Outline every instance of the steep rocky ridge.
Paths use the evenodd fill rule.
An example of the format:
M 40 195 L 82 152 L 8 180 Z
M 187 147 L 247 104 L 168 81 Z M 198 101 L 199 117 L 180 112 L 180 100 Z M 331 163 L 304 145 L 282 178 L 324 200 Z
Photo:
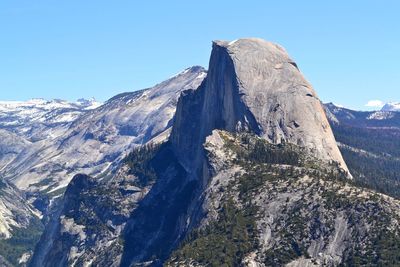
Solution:
M 22 192 L 21 192 L 14 186 L 5 181 L 0 181 L 0 239 L 7 239 L 12 237 L 13 227 L 20 228 L 26 228 L 29 224 L 32 217 L 38 217 L 38 212 L 27 203 Z
M 303 78 L 296 65 L 279 46 L 259 39 L 241 39 L 234 42 L 214 42 L 207 77 L 198 89 L 185 91 L 179 100 L 169 144 L 178 160 L 171 169 L 180 174 L 160 173 L 157 182 L 138 208 L 132 214 L 125 231 L 125 246 L 121 266 L 128 266 L 133 263 L 141 264 L 154 258 L 162 262 L 187 234 L 196 227 L 208 211 L 201 208 L 204 196 L 204 191 L 214 173 L 210 168 L 203 146 L 207 136 L 215 129 L 222 129 L 232 132 L 251 132 L 274 144 L 291 143 L 299 146 L 319 158 L 326 164 L 332 164 L 347 173 L 347 168 L 341 156 L 319 100 L 311 87 Z M 157 214 L 148 211 L 157 206 Z
M 193 149 L 198 149 L 213 129 L 224 129 L 230 131 L 251 131 L 273 143 L 290 142 L 307 148 L 326 161 L 336 161 L 345 171 L 347 168 L 338 149 L 330 127 L 320 102 L 315 92 L 310 85 L 304 78 L 294 62 L 280 46 L 258 39 L 240 39 L 232 42 L 217 41 L 213 43 L 213 49 L 210 61 L 209 71 L 206 79 L 198 90 L 190 92 L 183 96 L 178 106 L 171 140 L 179 155 L 184 155 L 181 160 L 191 169 L 187 158 L 197 158 L 199 153 Z M 199 129 L 191 135 L 182 135 L 183 131 L 193 132 L 193 129 Z M 185 157 L 188 153 L 194 157 Z
M 158 147 L 128 156 L 133 171 L 121 171 L 119 176 L 112 175 L 97 179 L 82 175 L 76 176 L 68 188 L 59 215 L 43 236 L 35 252 L 31 266 L 63 266 L 67 264 L 81 266 L 215 266 L 319 266 L 378 264 L 390 266 L 399 262 L 399 201 L 357 186 L 348 177 L 348 171 L 339 151 L 318 98 L 302 76 L 296 65 L 279 46 L 257 39 L 242 39 L 232 42 L 214 42 L 209 71 L 206 78 L 197 89 L 183 91 L 179 99 L 169 140 Z
M 65 201 L 62 195 L 69 181 L 78 173 L 86 173 L 96 176 L 96 182 L 111 177 L 118 180 L 121 161 L 134 147 L 149 142 L 163 142 L 169 136 L 172 118 L 175 112 L 176 104 L 181 91 L 198 87 L 207 72 L 201 67 L 196 66 L 187 69 L 154 87 L 136 92 L 117 95 L 101 106 L 91 101 L 79 100 L 76 104 L 58 100 L 49 101 L 43 100 L 34 100 L 26 102 L 0 102 L 0 172 L 4 181 L 18 193 L 8 195 L 1 211 L 6 224 L 1 223 L 9 238 L 4 241 L 7 249 L 26 253 L 21 261 L 26 263 L 41 230 L 42 225 L 37 217 L 28 212 L 26 223 L 22 223 L 25 218 L 22 214 L 30 209 L 36 212 L 31 203 L 45 215 L 45 224 L 51 216 L 58 219 L 63 210 Z M 57 237 L 59 221 L 52 219 L 46 227 L 47 231 L 44 238 L 49 246 Z M 112 240 L 115 234 L 112 230 L 109 235 L 105 232 L 99 233 L 97 240 Z M 131 192 L 131 188 L 126 189 L 115 181 L 109 187 L 114 187 L 114 192 L 124 191 Z M 125 195 L 109 194 L 106 202 L 119 196 L 120 204 L 126 202 Z M 32 233 L 32 240 L 22 241 L 27 233 Z M 129 217 L 129 203 L 124 210 L 124 216 Z M 13 244 L 16 242 L 25 242 L 27 248 Z M 18 261 L 15 254 L 11 255 L 13 265 Z M 30 217 L 35 218 L 34 224 L 28 222 Z M 119 217 L 109 214 L 108 218 Z M 19 189 L 26 191 L 27 197 Z M 15 188 L 12 183 L 16 184 L 20 189 Z M 94 201 L 93 206 L 101 204 Z M 105 247 L 103 242 L 97 245 Z M 124 223 L 118 222 L 119 228 Z M 132 196 L 134 200 L 139 193 Z M 7 252 L 6 258 L 12 254 Z M 16 210 L 17 205 L 22 211 Z M 95 190 L 94 195 L 100 193 Z M 83 212 L 76 208 L 76 212 Z
M 177 100 L 182 90 L 196 88 L 204 78 L 206 73 L 202 67 L 191 67 L 152 88 L 131 93 L 122 94 L 114 97 L 96 109 L 89 110 L 70 123 L 61 135 L 51 139 L 45 139 L 34 143 L 23 150 L 10 162 L 3 168 L 1 172 L 5 178 L 14 183 L 21 189 L 40 195 L 46 194 L 50 197 L 60 196 L 67 185 L 74 175 L 78 173 L 84 173 L 94 176 L 102 174 L 115 167 L 118 163 L 134 146 L 146 143 L 151 141 L 160 142 L 168 138 L 170 130 L 172 117 L 174 116 Z
M 141 202 L 151 190 L 155 182 L 155 174 L 165 172 L 169 167 L 170 155 L 167 144 L 154 144 L 136 148 L 125 158 L 115 175 L 111 175 L 102 179 L 96 179 L 86 175 L 76 175 L 68 186 L 58 210 L 54 215 L 36 248 L 34 256 L 30 264 L 32 266 L 68 266 L 72 265 L 119 266 L 124 247 L 123 231 L 132 212 L 139 208 Z M 154 213 L 161 212 L 155 208 Z
M 397 252 L 400 247 L 400 201 L 357 186 L 342 173 L 332 173 L 329 167 L 299 147 L 288 144 L 273 145 L 258 137 L 251 134 L 234 134 L 223 131 L 214 131 L 207 139 L 205 147 L 210 168 L 214 174 L 204 190 L 202 210 L 207 211 L 198 226 L 189 233 L 167 262 L 166 266 L 366 266 L 396 266 L 400 259 Z
M 35 256 L 32 262 L 32 266 L 54 266 L 58 264 L 64 264 L 98 262 L 109 265 L 110 259 L 118 259 L 118 247 L 122 251 L 120 240 L 120 234 L 132 210 L 136 208 L 136 203 L 145 196 L 153 184 L 143 182 L 125 162 L 127 154 L 138 146 L 148 143 L 156 144 L 164 142 L 170 134 L 171 121 L 174 114 L 178 97 L 183 90 L 197 88 L 207 73 L 202 67 L 191 67 L 152 88 L 132 93 L 126 93 L 113 97 L 101 107 L 89 113 L 72 124 L 71 129 L 71 135 L 64 138 L 61 147 L 65 149 L 63 153 L 85 150 L 79 158 L 72 158 L 81 164 L 92 160 L 96 154 L 115 153 L 117 157 L 109 157 L 104 164 L 114 164 L 95 179 L 89 176 L 76 176 L 73 181 L 77 179 L 85 179 L 92 181 L 91 186 L 80 188 L 78 183 L 73 182 L 68 187 L 68 193 L 63 197 L 36 250 Z M 86 226 L 90 224 L 98 227 L 84 227 L 82 230 L 87 238 L 82 239 L 74 230 L 68 231 L 63 231 L 66 223 L 70 225 Z M 98 151 L 86 149 L 89 144 Z M 76 173 L 84 169 L 75 169 Z M 99 195 L 104 196 L 98 200 Z
M 400 127 L 400 116 L 399 112 L 384 111 L 362 112 L 338 107 L 331 103 L 325 105 L 326 112 L 330 121 L 335 137 L 338 142 L 340 149 L 351 172 L 354 176 L 357 183 L 397 198 L 400 198 Z

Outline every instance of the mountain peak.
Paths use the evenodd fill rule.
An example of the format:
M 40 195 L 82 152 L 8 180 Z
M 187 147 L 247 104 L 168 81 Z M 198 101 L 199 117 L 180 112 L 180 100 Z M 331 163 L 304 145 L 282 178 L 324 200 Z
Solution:
M 196 65 L 194 66 L 189 67 L 170 77 L 168 80 L 176 78 L 182 76 L 194 74 L 198 73 L 201 79 L 205 77 L 207 72 L 205 68 L 201 66 Z
M 86 110 L 94 109 L 102 105 L 102 103 L 97 101 L 96 100 L 94 97 L 92 97 L 88 99 L 82 98 L 78 99 L 76 102 L 78 105 L 82 107 Z
M 387 103 L 382 107 L 381 111 L 400 111 L 400 102 L 391 102 Z
M 243 47 L 247 45 L 255 46 L 256 45 L 267 47 L 269 46 L 270 48 L 274 49 L 278 49 L 284 52 L 285 52 L 284 48 L 276 44 L 260 38 L 252 37 L 248 37 L 250 38 L 242 38 L 231 41 L 221 40 L 214 40 L 212 45 L 229 48 L 227 47 L 239 46 Z
M 273 43 L 257 38 L 246 38 L 233 41 L 214 41 L 207 77 L 200 88 L 183 96 L 178 104 L 176 118 L 171 139 L 178 149 L 187 149 L 197 142 L 203 143 L 206 137 L 215 129 L 223 129 L 231 132 L 240 131 L 251 131 L 273 143 L 289 142 L 307 148 L 320 158 L 327 162 L 336 161 L 344 170 L 348 170 L 339 150 L 319 99 L 316 93 L 300 72 L 297 66 L 282 47 Z M 197 128 L 198 136 L 191 135 L 186 137 L 182 136 L 181 132 L 193 132 L 192 127 Z M 197 119 L 198 126 L 192 126 Z M 198 153 L 191 150 L 192 156 Z M 188 159 L 181 159 L 189 164 Z M 187 113 L 193 113 L 192 117 Z

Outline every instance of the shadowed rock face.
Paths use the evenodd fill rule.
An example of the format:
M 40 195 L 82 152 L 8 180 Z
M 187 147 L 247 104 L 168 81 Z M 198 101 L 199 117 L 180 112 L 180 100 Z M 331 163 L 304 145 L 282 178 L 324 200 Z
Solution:
M 120 266 L 129 266 L 157 259 L 163 262 L 189 231 L 197 227 L 209 211 L 203 201 L 204 193 L 218 170 L 210 167 L 210 159 L 204 149 L 206 138 L 216 129 L 223 129 L 230 133 L 243 132 L 251 132 L 275 144 L 290 142 L 310 150 L 311 154 L 326 162 L 334 161 L 347 171 L 347 167 L 344 163 L 319 100 L 311 87 L 305 80 L 293 62 L 282 48 L 262 40 L 254 39 L 244 39 L 229 43 L 218 41 L 214 43 L 207 76 L 198 89 L 184 91 L 179 99 L 168 146 L 172 146 L 171 153 L 167 158 L 172 162 L 162 160 L 171 164 L 164 172 L 158 172 L 158 180 L 152 189 L 132 214 L 125 229 L 125 246 Z M 224 166 L 224 161 L 220 159 L 219 164 Z
M 144 189 L 125 194 L 124 198 L 131 195 L 132 202 L 118 231 L 109 229 L 108 217 L 100 221 L 109 230 L 103 231 L 105 237 L 96 238 L 95 247 L 90 240 L 94 235 L 89 226 L 96 225 L 105 212 L 101 208 L 98 196 L 106 195 L 104 203 L 112 220 L 122 204 L 119 197 L 120 187 L 110 185 L 106 180 L 105 191 L 99 191 L 99 186 L 88 186 L 94 190 L 91 194 L 69 187 L 66 194 L 66 216 L 57 218 L 58 229 L 69 228 L 69 240 L 62 235 L 49 242 L 53 247 L 43 253 L 49 257 L 50 267 L 62 260 L 60 255 L 68 255 L 70 260 L 74 257 L 98 266 L 144 266 L 162 264 L 193 229 L 204 226 L 206 222 L 216 220 L 222 207 L 221 195 L 239 202 L 237 186 L 231 186 L 244 168 L 248 168 L 247 185 L 254 185 L 258 192 L 250 197 L 259 200 L 259 206 L 264 207 L 266 216 L 286 215 L 280 205 L 288 202 L 289 194 L 275 190 L 274 183 L 265 187 L 260 181 L 269 177 L 269 172 L 262 173 L 257 171 L 250 173 L 253 163 L 246 162 L 243 166 L 235 165 L 238 158 L 224 148 L 235 138 L 237 132 L 250 132 L 256 134 L 256 139 L 276 144 L 288 142 L 301 146 L 300 151 L 306 155 L 309 149 L 312 156 L 327 162 L 334 161 L 347 170 L 336 144 L 323 110 L 315 93 L 283 49 L 275 45 L 259 39 L 242 39 L 230 43 L 219 41 L 214 42 L 209 71 L 206 78 L 198 88 L 182 91 L 177 106 L 169 141 L 159 148 L 151 159 L 152 172 L 155 176 L 155 182 Z M 84 189 L 91 180 L 81 176 L 70 184 Z M 282 188 L 287 188 L 298 165 L 292 167 L 292 174 L 280 178 Z M 262 240 L 273 230 L 260 226 Z M 278 172 L 287 170 L 287 162 L 281 162 L 281 166 L 276 167 Z M 309 209 L 299 194 L 293 201 L 297 201 Z M 66 254 L 56 254 L 63 251 L 66 246 L 72 249 Z M 291 186 L 294 194 L 302 183 Z M 126 121 L 132 124 L 142 122 L 131 118 Z M 43 259 L 40 248 L 34 257 Z M 76 194 L 81 198 L 82 202 L 73 201 Z M 260 220 L 261 225 L 269 221 L 268 217 Z M 94 214 L 95 223 L 86 219 Z M 307 183 L 303 187 L 307 192 L 309 179 L 304 178 Z M 320 196 L 307 198 L 313 202 Z M 268 207 L 276 207 L 276 214 Z M 78 255 L 74 247 L 84 254 Z M 105 249 L 103 244 L 113 244 Z M 160 116 L 152 116 L 149 122 Z M 124 133 L 129 134 L 128 130 L 124 128 Z M 122 243 L 118 242 L 119 238 L 124 239 Z M 244 143 L 238 147 L 246 147 Z M 80 203 L 88 203 L 87 207 Z M 135 197 L 139 192 L 141 197 Z M 271 243 L 266 243 L 266 249 Z M 257 166 L 262 167 L 265 162 Z M 226 131 L 213 131 L 219 129 Z
M 182 91 L 192 88 L 197 88 L 206 75 L 206 71 L 201 67 L 195 66 L 185 70 L 152 88 L 130 93 L 120 94 L 110 99 L 101 107 L 88 113 L 73 122 L 66 135 L 60 137 L 62 141 L 58 148 L 64 152 L 56 160 L 75 162 L 84 169 L 76 165 L 72 171 L 91 174 L 87 169 L 95 167 L 98 163 L 102 165 L 110 163 L 116 166 L 115 173 L 108 173 L 113 178 L 103 176 L 99 177 L 77 174 L 69 184 L 63 198 L 59 200 L 40 242 L 37 246 L 30 266 L 65 266 L 85 262 L 94 266 L 117 266 L 122 249 L 122 246 L 118 239 L 130 214 L 150 189 L 151 185 L 141 187 L 134 182 L 139 178 L 129 172 L 130 168 L 124 163 L 125 151 L 131 151 L 133 147 L 149 142 L 154 143 L 164 142 L 169 136 L 178 98 Z M 43 163 L 51 167 L 53 160 Z M 68 176 L 64 175 L 60 178 L 67 182 Z
M 294 62 L 290 58 L 283 48 L 275 44 L 259 39 L 240 39 L 232 42 L 220 41 L 214 41 L 208 74 L 206 79 L 198 90 L 186 93 L 179 102 L 171 139 L 179 155 L 186 155 L 181 160 L 188 169 L 193 169 L 201 156 L 201 144 L 213 129 L 223 129 L 231 132 L 238 131 L 251 131 L 273 143 L 290 142 L 309 149 L 314 155 L 327 162 L 333 161 L 338 163 L 341 168 L 348 171 L 336 143 L 320 101 L 312 87 L 305 79 Z M 182 135 L 183 131 L 194 133 L 189 135 Z
M 194 66 L 185 70 L 152 88 L 118 95 L 109 100 L 100 107 L 95 109 L 81 111 L 80 115 L 75 117 L 67 124 L 63 124 L 56 127 L 50 125 L 41 135 L 49 132 L 54 135 L 34 141 L 24 136 L 18 136 L 6 129 L 0 129 L 0 149 L 0 172 L 1 176 L 11 181 L 20 189 L 28 191 L 34 195 L 57 191 L 66 187 L 76 173 L 84 173 L 96 176 L 107 170 L 112 169 L 123 156 L 135 146 L 149 142 L 160 142 L 168 138 L 178 99 L 182 91 L 198 87 L 206 75 L 206 71 L 202 67 Z

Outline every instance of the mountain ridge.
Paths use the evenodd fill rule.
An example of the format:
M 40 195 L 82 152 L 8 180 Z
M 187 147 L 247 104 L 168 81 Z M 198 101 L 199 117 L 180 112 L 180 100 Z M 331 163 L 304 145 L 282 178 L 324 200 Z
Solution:
M 331 130 L 319 100 L 315 92 L 299 71 L 297 65 L 290 59 L 285 50 L 281 47 L 257 38 L 251 39 L 241 39 L 230 42 L 222 41 L 214 41 L 210 61 L 209 71 L 204 83 L 198 89 L 183 96 L 178 104 L 171 140 L 178 151 L 187 144 L 204 141 L 214 128 L 224 129 L 231 131 L 252 131 L 273 143 L 290 142 L 308 147 L 327 161 L 334 160 L 346 171 L 346 166 L 337 147 Z M 187 112 L 197 107 L 196 113 L 200 114 L 199 135 L 195 137 L 189 136 L 189 140 L 182 142 L 177 136 L 183 124 L 191 125 L 197 119 L 193 117 L 181 122 L 180 117 L 187 116 Z M 193 107 L 188 104 L 184 103 L 185 99 L 197 98 L 203 98 L 204 103 L 201 107 L 194 102 Z M 204 125 L 209 128 L 200 127 Z M 176 134 L 174 128 L 178 129 Z M 189 154 L 197 153 L 193 151 Z
M 121 261 L 121 266 L 130 266 L 134 264 L 143 264 L 148 261 L 155 255 L 159 262 L 165 261 L 186 235 L 198 227 L 203 227 L 202 220 L 210 211 L 205 208 L 209 200 L 204 199 L 204 194 L 213 179 L 220 175 L 218 169 L 213 169 L 210 159 L 203 146 L 206 139 L 215 130 L 224 130 L 234 135 L 244 133 L 254 134 L 266 142 L 276 145 L 297 145 L 320 159 L 329 171 L 349 174 L 341 156 L 320 103 L 311 87 L 304 88 L 302 82 L 299 89 L 297 83 L 292 81 L 304 80 L 297 67 L 280 47 L 259 39 L 240 39 L 234 42 L 214 42 L 207 76 L 198 89 L 183 92 L 178 104 L 169 144 L 173 151 L 171 158 L 177 157 L 176 161 L 169 161 L 171 172 L 162 173 L 137 210 L 133 211 L 125 229 L 125 246 Z M 304 104 L 310 109 L 300 114 L 308 116 L 300 120 L 295 114 L 305 107 L 295 106 L 292 110 L 288 106 Z M 320 136 L 312 134 L 310 139 L 302 134 L 311 130 L 321 131 Z M 301 124 L 289 130 L 287 125 L 297 120 Z M 272 121 L 265 121 L 260 110 L 266 110 L 265 116 L 270 115 Z M 282 102 L 283 109 L 275 116 L 276 106 Z M 251 80 L 253 69 L 256 74 L 261 72 L 260 77 Z M 285 94 L 280 95 L 276 92 L 294 92 L 289 97 Z M 327 138 L 327 142 L 318 147 L 322 138 Z M 151 207 L 157 207 L 157 215 L 150 211 Z M 265 86 L 270 81 L 275 87 Z M 269 92 L 270 99 L 265 96 L 265 92 Z M 227 175 L 235 175 L 230 170 Z M 225 166 L 221 159 L 219 165 Z M 224 46 L 233 46 L 230 50 Z M 327 150 L 333 154 L 324 154 Z M 284 153 L 282 157 L 291 156 Z M 159 251 L 162 243 L 164 249 Z M 310 91 L 313 97 L 307 96 Z M 273 136 L 268 136 L 268 130 Z M 311 138 L 315 143 L 309 142 Z M 243 100 L 246 96 L 250 99 Z M 272 103 L 267 101 L 272 98 Z M 183 167 L 185 172 L 180 171 Z M 320 148 L 325 146 L 326 150 Z M 298 138 L 303 142 L 298 142 Z M 306 123 L 307 118 L 310 122 Z
M 18 159 L 21 163 L 14 163 L 12 168 L 6 167 L 3 171 L 5 177 L 11 180 L 24 190 L 38 188 L 42 191 L 47 189 L 40 189 L 40 182 L 50 177 L 55 182 L 59 184 L 50 185 L 56 190 L 61 187 L 65 187 L 74 174 L 70 174 L 70 179 L 65 180 L 64 176 L 71 172 L 83 172 L 93 175 L 99 174 L 107 169 L 109 164 L 118 158 L 123 153 L 131 149 L 133 145 L 145 143 L 158 136 L 163 141 L 168 135 L 169 121 L 172 117 L 175 109 L 174 104 L 179 96 L 180 91 L 188 87 L 196 87 L 201 80 L 204 69 L 194 66 L 181 74 L 155 86 L 153 91 L 143 90 L 114 97 L 96 109 L 86 111 L 83 115 L 70 122 L 66 127 L 62 127 L 62 133 L 50 142 L 46 141 L 35 142 L 32 147 L 24 153 L 26 158 L 35 155 L 36 159 L 32 160 Z M 40 153 L 40 162 L 37 154 L 38 149 Z M 32 172 L 31 169 L 37 169 L 37 172 Z M 97 148 L 93 151 L 95 144 Z
M 42 180 L 28 191 L 40 190 L 40 195 L 56 196 L 47 224 L 29 265 L 41 267 L 66 266 L 256 266 L 326 266 L 378 264 L 389 266 L 399 258 L 400 244 L 400 201 L 357 184 L 363 178 L 348 151 L 379 160 L 382 154 L 365 146 L 364 138 L 354 140 L 348 132 L 350 126 L 369 130 L 390 125 L 397 117 L 382 117 L 379 113 L 357 112 L 329 105 L 322 106 L 316 93 L 302 75 L 297 65 L 280 46 L 257 38 L 247 38 L 233 41 L 214 41 L 208 72 L 197 66 L 185 70 L 151 88 L 115 96 L 96 109 L 87 112 L 69 124 L 55 146 L 61 164 L 56 168 L 72 172 L 58 173 L 60 180 Z M 37 170 L 46 171 L 57 165 L 46 158 Z M 95 166 L 105 168 L 103 172 L 88 172 Z M 10 135 L 11 143 L 25 142 Z M 20 154 L 16 148 L 8 150 L 11 155 Z M 349 180 L 349 170 L 357 176 Z M 79 161 L 77 165 L 71 164 L 71 159 Z M 350 170 L 346 167 L 347 159 L 351 164 Z M 54 194 L 59 188 L 67 191 Z M 346 153 L 346 163 L 340 152 Z M 43 186 L 53 187 L 48 192 Z M 395 149 L 387 151 L 397 155 Z
M 391 102 L 387 103 L 382 107 L 381 111 L 400 111 L 400 102 Z

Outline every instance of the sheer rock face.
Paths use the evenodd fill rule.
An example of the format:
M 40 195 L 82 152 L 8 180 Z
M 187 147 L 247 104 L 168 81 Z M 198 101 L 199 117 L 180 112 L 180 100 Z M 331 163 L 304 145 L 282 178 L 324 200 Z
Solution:
M 28 137 L 17 136 L 9 130 L 0 130 L 0 148 L 0 167 L 0 175 L 14 183 L 19 189 L 31 192 L 35 195 L 56 192 L 66 187 L 75 174 L 82 173 L 97 176 L 114 167 L 133 147 L 150 142 L 161 142 L 167 139 L 170 133 L 172 119 L 175 113 L 176 105 L 181 92 L 188 89 L 197 88 L 206 75 L 206 71 L 202 67 L 194 66 L 151 88 L 134 92 L 120 94 L 112 98 L 96 109 L 84 110 L 69 123 L 47 128 L 42 132 L 36 132 L 36 135 L 45 135 L 46 137 L 34 142 Z M 55 136 L 47 136 L 46 132 L 50 132 Z M 53 196 L 60 196 L 58 193 Z
M 347 170 L 336 144 L 323 110 L 315 93 L 282 48 L 270 43 L 256 39 L 244 39 L 233 42 L 214 42 L 209 71 L 206 78 L 196 90 L 192 85 L 182 92 L 178 102 L 169 142 L 158 151 L 152 162 L 156 162 L 154 169 L 157 179 L 146 192 L 136 191 L 124 193 L 124 197 L 131 195 L 132 201 L 125 206 L 129 212 L 124 213 L 123 223 L 113 223 L 119 230 L 107 230 L 101 234 L 90 232 L 91 225 L 103 225 L 109 229 L 108 219 L 112 220 L 115 216 L 104 218 L 103 214 L 109 214 L 101 209 L 101 200 L 113 214 L 120 214 L 121 201 L 118 196 L 121 188 L 110 186 L 106 183 L 105 190 L 100 192 L 103 187 L 95 186 L 88 193 L 84 190 L 71 194 L 74 190 L 67 190 L 65 208 L 64 212 L 66 217 L 57 216 L 56 233 L 61 233 L 60 229 L 71 229 L 68 238 L 63 238 L 67 232 L 58 235 L 50 234 L 51 239 L 42 238 L 42 244 L 52 244 L 43 253 L 40 247 L 35 252 L 34 258 L 53 266 L 62 260 L 60 255 L 68 255 L 68 261 L 80 263 L 85 262 L 100 266 L 148 266 L 152 260 L 154 264 L 161 264 L 189 233 L 206 222 L 216 220 L 221 206 L 213 208 L 213 203 L 222 203 L 218 198 L 232 191 L 229 186 L 240 170 L 240 166 L 229 167 L 234 162 L 224 150 L 224 140 L 218 135 L 211 136 L 214 129 L 226 130 L 228 136 L 236 132 L 249 131 L 273 143 L 290 142 L 310 149 L 318 159 L 337 162 L 343 168 Z M 261 191 L 257 195 L 261 205 L 266 207 L 274 188 L 258 187 Z M 67 205 L 77 194 L 83 200 L 72 209 Z M 141 124 L 140 117 L 130 117 L 121 123 Z M 281 194 L 280 190 L 276 195 L 279 203 L 287 203 L 288 194 Z M 207 148 L 206 136 L 209 143 L 215 146 L 214 150 Z M 285 216 L 281 209 L 276 209 L 277 216 Z M 65 245 L 69 248 L 65 254 L 56 253 L 64 251 Z M 149 121 L 159 118 L 159 115 L 149 117 Z M 201 73 L 195 81 L 202 79 L 205 74 Z M 81 234 L 80 229 L 86 229 L 85 235 Z M 297 186 L 293 185 L 293 192 L 297 192 Z M 134 196 L 138 193 L 142 195 L 140 199 Z M 118 244 L 119 238 L 123 239 L 124 243 Z M 167 92 L 160 92 L 157 96 L 161 96 Z M 285 181 L 282 188 L 288 187 Z M 149 105 L 145 102 L 141 108 Z M 111 244 L 108 248 L 102 244 Z M 308 184 L 303 187 L 307 191 Z M 93 214 L 93 222 L 89 220 Z
M 178 104 L 173 131 L 171 139 L 179 155 L 186 155 L 181 160 L 188 169 L 193 169 L 201 156 L 201 145 L 213 129 L 223 129 L 231 132 L 238 131 L 251 131 L 273 143 L 289 142 L 308 148 L 318 157 L 327 162 L 333 161 L 338 163 L 341 168 L 348 171 L 345 163 L 338 148 L 320 101 L 312 87 L 305 79 L 296 65 L 283 48 L 275 44 L 259 39 L 240 39 L 232 42 L 214 41 L 208 75 L 198 90 L 186 92 Z M 189 132 L 193 134 L 183 136 L 182 132 Z
M 234 255 L 241 255 L 229 266 L 288 266 L 292 267 L 309 266 L 352 266 L 367 265 L 376 259 L 385 267 L 395 256 L 389 254 L 397 249 L 391 246 L 399 246 L 400 215 L 399 210 L 400 202 L 396 199 L 356 186 L 343 177 L 335 176 L 324 167 L 319 165 L 319 159 L 310 155 L 298 164 L 288 161 L 289 157 L 273 162 L 253 160 L 245 155 L 253 155 L 255 151 L 264 156 L 279 147 L 279 151 L 289 151 L 303 155 L 304 149 L 287 143 L 282 145 L 271 145 L 261 138 L 252 134 L 234 134 L 224 131 L 214 130 L 205 143 L 206 157 L 213 174 L 202 192 L 202 208 L 205 212 L 198 225 L 195 234 L 188 235 L 163 266 L 220 266 L 214 263 L 234 261 Z M 380 243 L 376 240 L 389 240 L 392 236 L 397 241 Z M 260 149 L 259 142 L 268 144 L 269 148 Z M 316 172 L 316 166 L 323 167 Z M 374 260 L 367 255 L 374 255 Z M 365 262 L 359 263 L 359 258 Z

